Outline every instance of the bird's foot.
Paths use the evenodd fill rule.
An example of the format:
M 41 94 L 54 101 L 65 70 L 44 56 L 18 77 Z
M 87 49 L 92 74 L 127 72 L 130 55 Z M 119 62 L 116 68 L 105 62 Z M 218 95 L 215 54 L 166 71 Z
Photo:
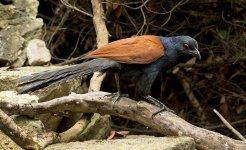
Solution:
M 149 95 L 147 96 L 142 96 L 153 104 L 159 107 L 160 107 L 160 109 L 152 114 L 152 118 L 159 113 L 163 111 L 168 111 L 174 113 L 174 111 L 173 110 L 169 108 L 165 105 L 153 97 Z
M 113 102 L 113 107 L 117 101 L 118 102 L 121 97 L 129 97 L 129 95 L 127 94 L 123 94 L 120 92 L 115 92 L 117 93 L 113 93 L 105 95 L 105 96 L 110 97 L 114 97 L 112 98 L 116 97 L 116 98 Z

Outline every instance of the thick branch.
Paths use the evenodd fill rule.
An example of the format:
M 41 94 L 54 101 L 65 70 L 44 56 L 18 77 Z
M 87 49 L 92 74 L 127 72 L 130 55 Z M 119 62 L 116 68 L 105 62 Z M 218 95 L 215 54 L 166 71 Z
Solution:
M 38 137 L 36 137 L 38 145 L 40 145 L 41 148 L 45 148 L 47 145 L 56 144 L 54 143 L 69 142 L 75 140 L 86 128 L 89 122 L 87 118 L 83 117 L 81 119 L 76 122 L 76 124 L 66 131 L 65 131 L 61 133 L 52 132 L 52 131 L 44 133 L 39 133 Z
M 66 131 L 59 134 L 60 140 L 60 142 L 68 142 L 72 140 L 75 140 L 86 128 L 89 123 L 89 122 L 88 118 L 82 117 L 80 120 L 75 123 L 75 125 Z
M 104 12 L 102 4 L 100 0 L 91 0 L 92 7 L 93 11 L 93 22 L 97 36 L 97 47 L 99 48 L 103 46 L 104 45 L 108 44 L 108 32 L 104 19 Z M 99 91 L 103 80 L 105 78 L 106 74 L 101 72 L 96 72 L 93 74 L 93 78 L 92 76 L 89 89 L 89 91 Z
M 28 136 L 25 131 L 24 131 L 19 127 L 18 127 L 12 119 L 0 109 L 0 129 L 8 136 L 17 144 L 21 147 L 25 149 L 39 149 L 40 147 L 32 138 L 28 137 Z
M 96 36 L 97 42 L 97 46 L 98 48 L 108 43 L 108 33 L 104 19 L 104 12 L 102 4 L 100 0 L 91 0 L 92 7 L 93 13 L 93 22 L 97 37 Z M 106 73 L 100 72 L 95 72 L 92 77 L 90 81 L 89 91 L 99 91 L 101 87 L 101 85 L 106 75 Z M 74 122 L 81 118 L 82 114 L 77 114 L 72 116 L 74 117 L 68 121 L 70 121 Z M 83 127 L 81 127 L 77 128 L 81 130 L 81 132 L 83 131 Z M 79 133 L 79 132 L 77 129 L 76 131 Z M 109 116 L 108 117 L 109 119 Z
M 15 111 L 14 113 L 18 113 L 23 115 L 32 116 L 43 113 L 52 113 L 56 115 L 62 114 L 60 115 L 68 114 L 72 112 L 85 112 L 105 114 L 110 114 L 118 116 L 137 121 L 163 134 L 173 136 L 181 136 L 183 135 L 193 137 L 196 143 L 198 149 L 203 149 L 207 150 L 214 149 L 233 149 L 242 150 L 246 148 L 246 143 L 242 141 L 234 140 L 221 134 L 204 129 L 194 126 L 172 113 L 166 111 L 156 115 L 152 120 L 151 115 L 159 109 L 152 105 L 145 102 L 139 102 L 126 98 L 122 98 L 114 105 L 114 100 L 107 96 L 108 93 L 102 92 L 94 92 L 80 95 L 78 94 L 72 94 L 66 97 L 58 98 L 47 102 L 30 104 L 26 105 L 22 104 L 8 104 L 8 107 L 3 106 L 7 103 L 0 104 L 0 106 L 7 109 L 8 108 L 8 112 Z

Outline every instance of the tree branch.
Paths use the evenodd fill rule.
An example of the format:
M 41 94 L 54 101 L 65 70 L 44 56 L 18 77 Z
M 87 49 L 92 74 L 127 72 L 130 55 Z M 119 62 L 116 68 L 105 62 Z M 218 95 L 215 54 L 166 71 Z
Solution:
M 34 140 L 27 135 L 25 131 L 24 131 L 19 127 L 18 127 L 12 119 L 0 109 L 0 127 L 1 131 L 2 131 L 8 136 L 17 144 L 21 147 L 25 149 L 39 149 L 40 147 Z
M 102 4 L 100 0 L 91 0 L 92 7 L 93 11 L 93 22 L 97 36 L 97 47 L 99 48 L 108 43 L 108 34 L 109 36 L 107 29 L 104 19 L 104 12 Z M 92 77 L 90 83 L 89 91 L 99 91 L 101 86 L 102 82 L 104 79 L 106 75 L 106 73 L 99 72 L 95 72 Z
M 196 143 L 197 148 L 200 149 L 210 150 L 211 149 L 233 149 L 242 150 L 246 148 L 246 142 L 235 140 L 215 132 L 200 128 L 192 125 L 176 115 L 172 113 L 167 111 L 160 113 L 153 118 L 151 118 L 152 114 L 160 109 L 148 103 L 140 101 L 140 102 L 135 101 L 128 98 L 121 98 L 115 105 L 113 97 L 105 96 L 110 93 L 100 92 L 92 92 L 94 93 L 78 94 L 72 94 L 68 96 L 54 99 L 50 101 L 40 103 L 28 104 L 8 104 L 5 102 L 0 102 L 0 107 L 10 113 L 16 113 L 32 117 L 38 114 L 47 113 L 51 113 L 55 115 L 67 115 L 71 113 L 80 113 L 84 112 L 105 114 L 109 114 L 118 116 L 126 118 L 132 120 L 136 121 L 153 129 L 160 133 L 171 136 L 188 136 L 193 137 Z
M 227 127 L 229 129 L 233 132 L 231 133 L 234 133 L 237 137 L 243 141 L 246 141 L 246 139 L 234 128 L 232 126 L 219 112 L 215 109 L 213 109 L 214 112 L 221 120 Z

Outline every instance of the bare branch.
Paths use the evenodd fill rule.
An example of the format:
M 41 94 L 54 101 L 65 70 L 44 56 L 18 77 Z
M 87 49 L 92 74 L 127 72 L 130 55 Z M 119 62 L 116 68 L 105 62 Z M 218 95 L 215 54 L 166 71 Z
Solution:
M 120 3 L 116 3 L 109 1 L 105 1 L 109 3 L 110 3 L 124 6 L 130 9 L 136 10 L 139 9 L 143 8 L 150 0 L 147 0 L 143 2 L 140 6 L 136 7 L 132 7 L 128 5 Z
M 173 7 L 172 8 L 169 12 L 169 15 L 165 22 L 160 26 L 162 27 L 168 23 L 172 15 L 172 14 L 177 7 L 184 4 L 188 2 L 190 0 L 183 0 L 179 2 Z
M 236 24 L 226 20 L 224 17 L 224 12 L 222 10 L 222 17 L 223 21 L 233 26 L 236 26 L 241 28 L 246 29 L 246 27 Z
M 50 37 L 47 43 L 47 45 L 50 45 L 54 37 L 57 33 L 59 29 L 61 29 L 65 22 L 65 20 L 66 22 L 68 18 L 71 11 L 71 9 L 67 9 L 67 10 L 63 16 L 62 19 L 59 24 L 55 29 L 55 30 Z
M 102 4 L 100 0 L 91 0 L 91 2 L 93 10 L 93 21 L 97 36 L 97 47 L 99 48 L 104 45 L 108 43 L 108 36 L 109 36 L 106 25 L 104 19 L 104 12 Z M 89 91 L 99 91 L 101 86 L 102 82 L 104 79 L 106 75 L 106 73 L 99 72 L 95 72 L 92 77 L 90 83 Z
M 202 108 L 200 103 L 196 97 L 193 92 L 193 90 L 190 84 L 189 80 L 190 79 L 186 77 L 182 71 L 180 71 L 175 75 L 178 77 L 182 84 L 184 91 L 186 94 L 191 104 L 194 108 L 194 109 L 199 117 L 201 117 L 201 120 L 205 120 L 207 118 L 204 112 L 203 108 Z
M 136 35 L 138 35 L 140 32 L 142 34 L 143 29 L 146 24 L 146 17 L 144 12 L 142 8 L 139 10 L 141 10 L 143 17 L 144 22 L 143 23 L 140 29 L 137 33 Z
M 73 9 L 87 16 L 92 17 L 93 17 L 93 15 L 80 9 L 75 6 L 71 5 L 67 0 L 59 0 L 63 3 L 62 4 L 69 8 Z
M 232 127 L 228 121 L 215 109 L 213 109 L 214 112 L 221 120 L 227 127 L 229 129 L 239 138 L 244 141 L 246 141 L 246 140 L 236 129 Z

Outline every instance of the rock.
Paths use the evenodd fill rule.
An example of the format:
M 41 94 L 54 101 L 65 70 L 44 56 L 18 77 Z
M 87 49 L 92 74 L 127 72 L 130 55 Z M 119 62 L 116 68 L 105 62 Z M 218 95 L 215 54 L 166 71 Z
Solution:
M 17 8 L 22 10 L 26 10 L 24 11 L 28 14 L 30 14 L 28 15 L 32 18 L 36 18 L 38 11 L 39 2 L 36 0 L 14 0 L 14 4 L 16 7 Z
M 82 142 L 76 142 L 64 143 L 56 144 L 48 146 L 45 150 L 65 150 L 69 149 L 73 150 L 77 149 L 90 150 L 94 150 L 98 149 L 103 150 L 109 150 L 113 149 L 118 150 L 128 150 L 126 149 L 135 150 L 195 150 L 195 144 L 194 139 L 193 139 L 189 137 L 148 137 L 142 138 L 138 137 L 140 138 L 130 139 L 123 139 L 103 140 L 94 140 Z
M 108 115 L 101 115 L 97 113 L 95 113 L 91 119 L 89 124 L 88 124 L 86 128 L 83 132 L 77 139 L 80 141 L 84 141 L 94 139 L 105 139 L 107 134 L 108 136 L 111 130 L 110 116 Z
M 49 70 L 56 69 L 64 67 L 64 66 L 35 67 L 32 67 L 28 66 L 30 67 L 25 67 L 17 68 L 13 70 L 7 70 L 7 67 L 0 68 L 0 91 L 4 91 L 0 93 L 0 99 L 15 100 L 21 99 L 25 100 L 29 100 L 34 97 L 38 98 L 37 99 L 36 101 L 41 102 L 50 100 L 55 98 L 64 96 L 69 95 L 71 92 L 82 93 L 88 90 L 86 86 L 81 86 L 81 84 L 84 79 L 83 77 L 80 77 L 62 82 L 61 83 L 53 84 L 49 86 L 33 92 L 29 92 L 28 94 L 16 94 L 16 92 L 5 91 L 8 90 L 18 90 L 18 88 L 15 82 L 13 80 L 22 76 L 29 75 L 33 73 Z M 56 129 L 60 122 L 63 116 L 59 116 L 55 117 L 49 114 L 42 114 L 38 116 L 37 116 L 44 124 L 46 128 L 47 131 L 53 130 L 52 131 L 56 130 Z
M 16 93 L 18 92 L 14 91 L 0 91 L 0 101 L 4 100 L 4 101 L 8 100 L 7 101 L 18 103 L 38 103 L 38 97 L 36 95 L 22 94 L 20 95 Z
M 25 46 L 29 40 L 40 37 L 42 32 L 43 20 L 39 18 L 35 18 L 31 17 L 30 16 L 27 12 L 21 10 L 10 5 L 2 5 L 0 2 L 0 65 L 3 66 L 10 65 L 14 67 L 18 67 L 23 66 L 23 65 L 26 60 L 26 52 L 24 52 Z
M 19 51 L 23 46 L 24 42 L 24 38 L 21 36 L 19 32 L 17 32 L 9 31 L 12 29 L 8 29 L 4 30 L 0 30 L 0 54 L 1 64 L 5 64 L 8 63 L 6 62 L 13 63 L 18 60 L 22 60 L 18 57 L 22 57 L 20 56 L 23 55 L 21 51 Z M 24 61 L 22 61 L 18 64 L 22 65 L 24 64 L 25 58 Z
M 19 90 L 14 80 L 15 79 L 27 75 L 34 73 L 49 70 L 61 68 L 65 66 L 60 66 L 38 67 L 29 66 L 27 67 L 16 68 L 12 70 L 8 70 L 7 67 L 0 68 L 0 90 L 3 96 L 0 99 L 19 100 L 17 99 L 29 100 L 32 98 L 36 97 L 35 101 L 41 102 L 68 95 L 72 92 L 79 93 L 86 93 L 88 90 L 88 86 L 84 81 L 87 77 L 80 77 L 61 82 L 62 83 L 53 84 L 47 87 L 42 88 L 42 89 L 31 92 L 27 94 L 16 94 L 16 92 L 10 92 L 5 90 Z M 78 139 L 84 140 L 93 139 L 101 139 L 105 137 L 109 133 L 110 129 L 110 119 L 109 115 L 100 116 L 99 114 L 95 114 L 92 118 L 91 122 Z M 76 117 L 72 117 L 71 119 L 66 122 L 61 122 L 62 116 L 53 116 L 49 114 L 42 114 L 34 117 L 41 119 L 47 131 L 56 131 L 58 126 L 62 129 L 67 129 L 73 125 L 77 121 Z
M 12 70 L 9 70 L 8 67 L 0 67 L 0 91 L 16 90 L 16 92 L 18 88 L 15 82 L 14 83 L 14 79 L 16 79 L 20 77 L 28 75 L 39 72 L 49 70 L 61 68 L 63 68 L 58 66 L 40 67 L 32 67 L 28 66 L 26 67 L 16 68 Z M 41 93 L 39 96 L 40 97 L 44 97 Z
M 28 61 L 29 64 L 33 66 L 39 65 L 43 65 L 49 63 L 51 59 L 51 55 L 49 49 L 46 48 L 46 45 L 44 41 L 37 39 L 32 39 L 34 40 L 30 40 L 27 45 L 26 50 Z
M 18 126 L 24 130 L 27 134 L 31 136 L 35 136 L 39 134 L 40 133 L 44 132 L 44 126 L 42 122 L 40 120 L 28 118 L 28 117 L 16 115 L 12 115 L 11 117 Z M 37 103 L 38 101 L 38 97 L 34 95 L 25 94 L 19 95 L 14 91 L 1 91 L 0 94 L 0 101 L 5 100 L 3 101 L 8 101 L 12 102 L 14 101 L 18 103 Z M 0 149 L 9 150 L 13 149 L 14 150 L 23 150 L 17 144 L 0 130 Z M 1 109 L 4 110 L 4 108 Z

